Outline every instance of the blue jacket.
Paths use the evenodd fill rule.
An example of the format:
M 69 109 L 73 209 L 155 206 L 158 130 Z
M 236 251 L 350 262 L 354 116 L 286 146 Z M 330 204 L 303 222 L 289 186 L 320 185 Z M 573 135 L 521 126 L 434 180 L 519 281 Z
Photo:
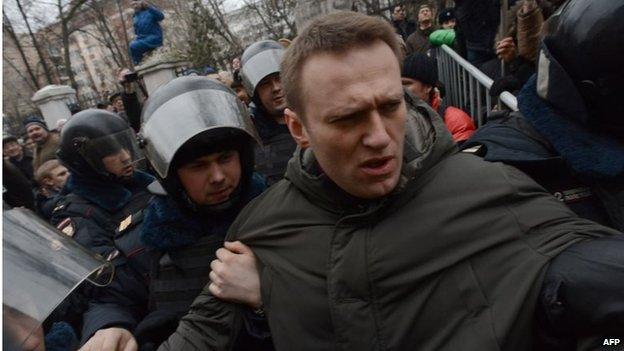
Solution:
M 519 93 L 518 100 L 521 113 L 501 114 L 489 118 L 488 123 L 477 131 L 461 148 L 466 149 L 480 146 L 479 150 L 473 150 L 480 154 L 488 161 L 506 163 L 521 169 L 560 200 L 565 203 L 580 216 L 620 230 L 624 230 L 624 169 L 624 147 L 615 140 L 605 135 L 598 135 L 587 130 L 565 117 L 565 113 L 556 109 L 536 94 L 536 80 L 534 75 Z
M 159 22 L 164 19 L 163 13 L 158 9 L 150 5 L 148 8 L 135 13 L 133 17 L 134 29 L 137 40 L 141 40 L 152 46 L 162 46 L 163 37 L 162 30 Z

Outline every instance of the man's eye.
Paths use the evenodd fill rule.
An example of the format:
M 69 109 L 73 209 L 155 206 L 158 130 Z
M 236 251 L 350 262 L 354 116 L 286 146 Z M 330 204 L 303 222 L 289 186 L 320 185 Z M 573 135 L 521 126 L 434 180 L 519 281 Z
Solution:
M 400 101 L 398 101 L 389 103 L 383 105 L 381 109 L 386 112 L 391 112 L 395 111 L 400 107 L 401 103 Z
M 232 159 L 232 158 L 234 155 L 234 153 L 225 153 L 227 154 L 223 154 L 219 157 L 219 161 L 222 162 L 227 162 Z
M 357 116 L 356 114 L 349 114 L 351 115 L 346 115 L 332 118 L 331 120 L 330 118 L 330 123 L 347 123 L 355 120 Z

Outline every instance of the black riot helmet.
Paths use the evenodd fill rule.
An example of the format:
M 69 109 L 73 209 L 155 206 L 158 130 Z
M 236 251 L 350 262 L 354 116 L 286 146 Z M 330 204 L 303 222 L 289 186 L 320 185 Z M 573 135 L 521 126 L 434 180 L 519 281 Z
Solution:
M 244 86 L 250 97 L 254 98 L 256 94 L 256 89 L 261 80 L 272 74 L 280 72 L 280 62 L 284 52 L 284 47 L 278 42 L 271 40 L 263 40 L 251 44 L 244 52 L 241 58 L 241 76 Z
M 193 211 L 201 210 L 216 211 L 229 208 L 236 200 L 234 196 L 226 203 L 204 209 L 192 202 L 179 181 L 176 171 L 179 167 L 202 156 L 228 150 L 238 150 L 240 156 L 242 173 L 238 193 L 245 192 L 250 185 L 254 166 L 253 153 L 253 144 L 260 141 L 248 112 L 234 92 L 218 81 L 196 76 L 178 77 L 159 88 L 147 101 L 141 117 L 142 123 L 140 138 L 146 156 L 167 193 L 182 206 Z
M 110 173 L 106 168 L 103 159 L 111 156 L 124 154 L 124 162 L 129 166 L 138 160 L 138 150 L 135 134 L 126 121 L 116 114 L 100 109 L 87 109 L 76 114 L 66 123 L 61 133 L 60 147 L 57 153 L 59 158 L 76 176 L 87 177 L 95 177 L 105 180 L 120 180 L 122 178 Z
M 624 137 L 624 69 L 622 65 L 624 53 L 624 2 L 611 0 L 569 0 L 550 19 L 538 61 L 538 94 L 575 121 L 589 128 Z M 572 96 L 565 92 L 572 92 Z

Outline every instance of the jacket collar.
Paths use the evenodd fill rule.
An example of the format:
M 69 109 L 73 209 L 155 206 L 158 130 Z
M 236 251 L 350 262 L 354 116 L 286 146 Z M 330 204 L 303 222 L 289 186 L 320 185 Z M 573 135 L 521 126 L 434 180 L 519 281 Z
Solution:
M 291 135 L 286 125 L 277 123 L 272 117 L 267 114 L 265 109 L 253 103 L 250 108 L 253 119 L 254 124 L 259 135 L 262 140 L 263 144 L 267 144 L 270 140 L 272 138 L 277 135 L 287 133 L 285 134 Z
M 133 194 L 146 188 L 154 179 L 151 175 L 141 171 L 135 171 L 130 184 L 124 185 L 110 181 L 106 182 L 97 178 L 79 177 L 71 174 L 64 189 L 65 193 L 73 193 L 89 201 L 110 212 L 116 211 L 124 207 L 130 200 Z
M 288 165 L 286 176 L 310 201 L 330 212 L 341 214 L 359 212 L 373 212 L 405 194 L 407 189 L 413 188 L 419 177 L 442 159 L 458 150 L 441 118 L 432 110 L 430 106 L 405 90 L 405 97 L 408 109 L 404 147 L 403 163 L 399 183 L 392 193 L 382 198 L 374 200 L 365 200 L 356 198 L 350 195 L 337 186 L 320 168 L 311 149 L 302 150 L 298 147 Z
M 539 92 L 539 77 L 533 76 L 527 82 L 518 96 L 518 105 L 522 113 L 535 129 L 548 140 L 553 147 L 563 158 L 568 165 L 584 180 L 589 182 L 619 178 L 624 176 L 624 146 L 613 138 L 609 136 L 592 132 L 582 127 L 576 120 L 565 113 L 570 109 L 560 110 L 557 105 L 552 104 L 538 96 Z M 568 102 L 574 100 L 572 96 L 568 96 Z
M 169 196 L 154 196 L 145 211 L 144 221 L 140 236 L 144 244 L 157 249 L 166 250 L 195 244 L 202 236 L 213 235 L 224 238 L 230 226 L 242 208 L 251 200 L 262 193 L 266 188 L 265 182 L 259 175 L 254 173 L 251 179 L 251 187 L 243 197 L 239 206 L 228 212 L 216 216 L 202 216 L 196 213 L 183 209 Z

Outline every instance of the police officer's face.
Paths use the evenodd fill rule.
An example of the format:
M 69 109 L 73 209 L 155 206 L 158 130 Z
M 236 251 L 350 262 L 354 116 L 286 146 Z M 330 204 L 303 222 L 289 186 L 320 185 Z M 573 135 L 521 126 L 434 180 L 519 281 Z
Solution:
M 115 154 L 107 156 L 102 158 L 102 162 L 107 172 L 108 172 L 120 178 L 127 178 L 132 176 L 134 171 L 134 166 L 132 160 L 131 153 L 127 150 L 123 149 Z
M 21 156 L 23 152 L 22 148 L 17 141 L 11 141 L 4 144 L 3 152 L 5 156 L 13 158 L 17 158 Z
M 285 95 L 283 91 L 279 73 L 270 75 L 261 80 L 256 89 L 259 99 L 267 111 L 272 116 L 281 116 L 286 106 L 286 102 Z
M 194 203 L 198 205 L 215 205 L 227 201 L 240 182 L 241 176 L 241 170 L 240 159 L 238 151 L 230 150 L 200 157 L 182 166 L 177 169 L 177 174 L 187 194 Z
M 30 124 L 27 128 L 26 130 L 28 137 L 34 141 L 35 143 L 40 144 L 44 143 L 47 139 L 48 133 L 43 127 L 37 124 Z
M 404 132 L 407 112 L 402 89 L 398 60 L 389 46 L 381 41 L 367 46 L 355 48 L 340 54 L 326 53 L 314 55 L 305 62 L 301 73 L 302 91 L 304 97 L 303 124 L 296 112 L 286 109 L 286 119 L 292 135 L 302 147 L 310 147 L 324 172 L 339 186 L 350 194 L 360 198 L 372 199 L 386 195 L 392 191 L 398 183 L 402 163 Z

